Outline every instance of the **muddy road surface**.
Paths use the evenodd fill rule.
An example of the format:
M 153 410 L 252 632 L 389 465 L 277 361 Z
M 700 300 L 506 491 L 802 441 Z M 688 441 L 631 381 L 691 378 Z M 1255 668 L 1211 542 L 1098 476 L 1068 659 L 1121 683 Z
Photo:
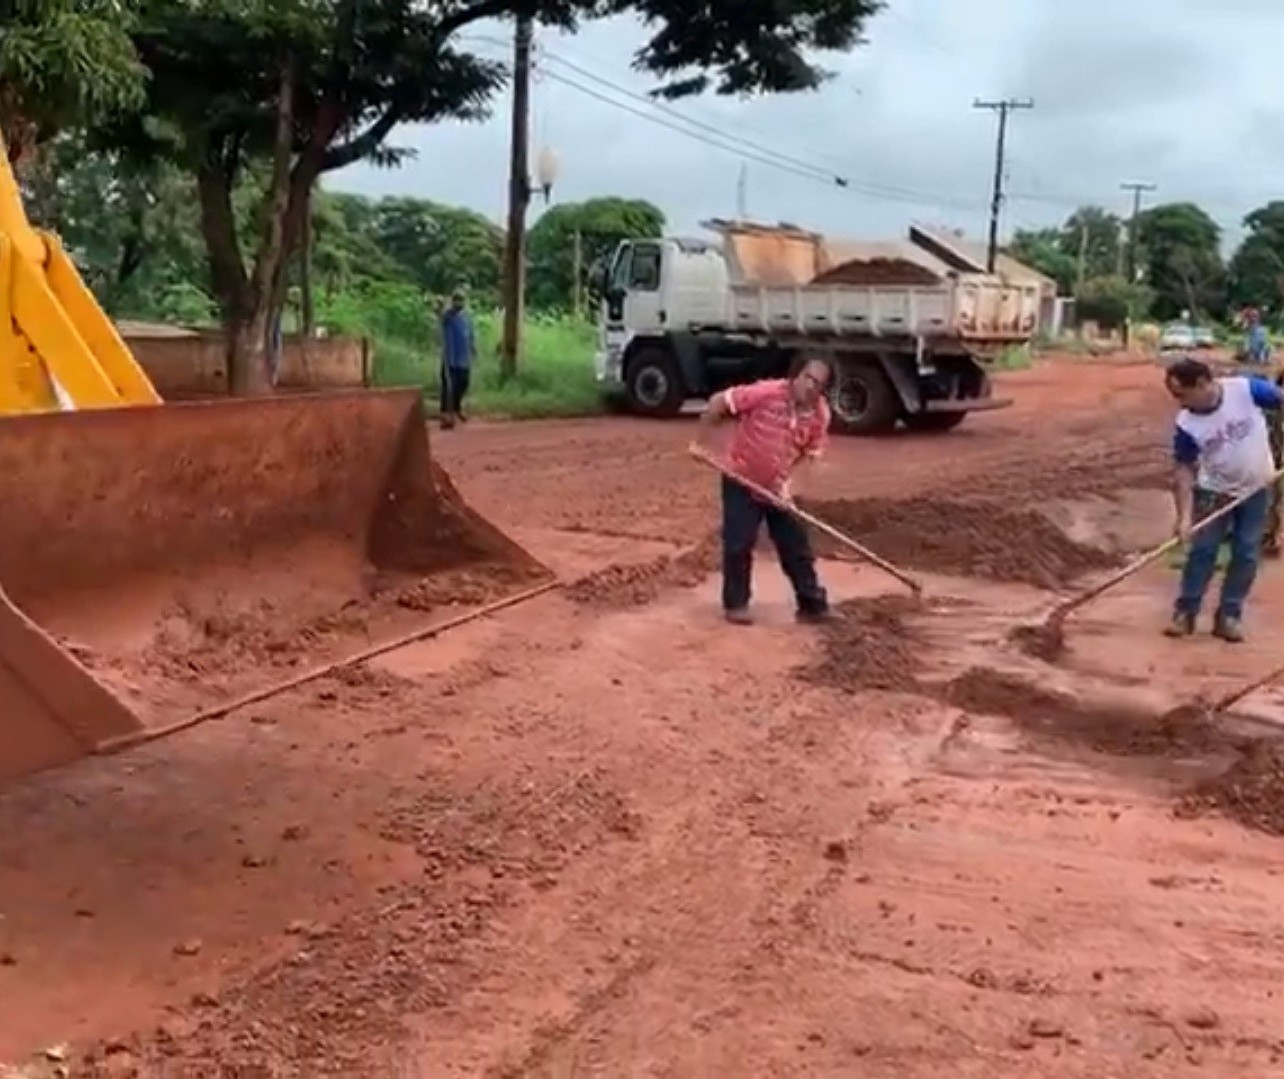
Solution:
M 471 503 L 560 574 L 569 587 L 117 758 L 89 761 L 0 790 L 0 1061 L 29 1076 L 574 1076 L 1136 1077 L 1284 1075 L 1284 1005 L 1278 979 L 1284 934 L 1284 773 L 1274 742 L 1284 708 L 1269 688 L 1217 724 L 1161 728 L 1153 717 L 1196 694 L 1222 692 L 1278 663 L 1284 633 L 1284 575 L 1265 565 L 1242 647 L 1160 637 L 1176 575 L 1166 564 L 1130 581 L 1069 622 L 1067 655 L 1051 666 L 1012 650 L 1005 636 L 1062 590 L 1166 535 L 1170 521 L 1163 481 L 1169 408 L 1151 365 L 1066 360 L 1004 378 L 1018 404 L 945 436 L 842 441 L 799 493 L 926 579 L 922 604 L 872 568 L 828 557 L 822 570 L 843 618 L 825 630 L 796 626 L 779 572 L 765 554 L 758 567 L 755 627 L 724 626 L 717 607 L 714 482 L 683 455 L 691 425 L 610 420 L 470 427 L 433 437 L 434 450 Z

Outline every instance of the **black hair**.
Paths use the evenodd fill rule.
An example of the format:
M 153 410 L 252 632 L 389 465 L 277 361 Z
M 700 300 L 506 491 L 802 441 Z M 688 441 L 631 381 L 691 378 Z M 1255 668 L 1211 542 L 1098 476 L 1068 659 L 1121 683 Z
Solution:
M 1191 388 L 1204 381 L 1211 381 L 1214 373 L 1208 364 L 1200 360 L 1190 357 L 1182 357 L 1167 367 L 1166 378 L 1182 388 Z
M 796 378 L 809 366 L 818 365 L 824 368 L 826 372 L 826 386 L 832 385 L 834 381 L 834 367 L 829 359 L 821 355 L 815 354 L 797 353 L 791 365 L 789 375 L 791 379 Z

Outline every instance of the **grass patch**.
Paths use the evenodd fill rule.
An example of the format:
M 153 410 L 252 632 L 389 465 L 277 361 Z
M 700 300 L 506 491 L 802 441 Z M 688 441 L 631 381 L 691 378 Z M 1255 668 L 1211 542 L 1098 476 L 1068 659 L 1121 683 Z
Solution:
M 1035 352 L 1029 344 L 1011 345 L 1004 348 L 995 361 L 995 368 L 1004 371 L 1014 371 L 1025 370 L 1032 366 Z
M 500 381 L 499 360 L 502 312 L 486 310 L 472 312 L 477 338 L 477 353 L 468 405 L 473 414 L 509 418 L 534 418 L 585 415 L 602 411 L 603 403 L 595 379 L 593 361 L 596 332 L 591 324 L 565 316 L 529 316 L 524 327 L 522 356 L 517 376 L 506 383 Z M 385 286 L 358 294 L 346 293 L 336 297 L 321 313 L 321 322 L 336 332 L 360 334 L 372 340 L 372 381 L 379 386 L 418 386 L 431 410 L 435 410 L 439 393 L 440 339 L 437 318 L 413 289 Z

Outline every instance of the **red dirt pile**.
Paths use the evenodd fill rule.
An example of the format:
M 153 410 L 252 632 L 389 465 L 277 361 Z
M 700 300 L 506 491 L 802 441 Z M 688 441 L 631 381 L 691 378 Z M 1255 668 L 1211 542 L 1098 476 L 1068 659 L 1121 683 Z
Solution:
M 799 669 L 798 675 L 811 683 L 848 692 L 875 690 L 913 692 L 917 686 L 914 671 L 919 662 L 918 642 L 905 620 L 908 613 L 921 609 L 917 600 L 901 596 L 885 596 L 845 601 L 835 608 L 835 620 L 825 626 L 823 633 L 823 653 L 819 661 Z
M 614 564 L 573 581 L 563 591 L 575 603 L 601 608 L 623 608 L 641 606 L 654 601 L 661 592 L 669 588 L 688 588 L 697 586 L 717 567 L 720 556 L 720 542 L 717 533 L 712 533 L 697 545 L 675 554 L 666 554 L 642 562 Z
M 888 257 L 877 257 L 870 259 L 856 259 L 841 263 L 819 274 L 813 279 L 812 284 L 823 285 L 879 286 L 884 285 L 931 287 L 941 285 L 941 279 L 929 269 L 907 259 Z
M 1191 817 L 1209 813 L 1222 813 L 1249 827 L 1277 836 L 1284 836 L 1284 743 L 1277 739 L 1259 739 L 1242 751 L 1241 757 L 1223 774 L 1201 785 L 1183 799 L 1178 810 L 1180 816 Z
M 807 501 L 804 508 L 848 534 L 889 560 L 930 572 L 980 577 L 1052 589 L 1060 587 L 1089 572 L 1113 566 L 1117 559 L 1108 552 L 1074 542 L 1048 518 L 1034 510 L 1008 510 L 995 503 L 947 501 L 917 498 L 904 500 L 878 499 L 855 501 Z M 817 547 L 828 556 L 839 556 L 840 550 L 820 536 Z
M 1048 690 L 1017 676 L 987 668 L 970 668 L 945 686 L 945 699 L 966 711 L 1008 717 L 1033 735 L 1086 744 L 1090 749 L 1117 756 L 1164 756 L 1209 752 L 1226 746 L 1231 739 L 1219 733 L 1200 710 L 1179 709 L 1159 716 L 1127 703 L 1085 702 L 1065 693 Z
M 399 607 L 425 613 L 445 608 L 479 606 L 500 600 L 524 588 L 533 587 L 551 578 L 551 572 L 539 567 L 498 563 L 487 563 L 429 576 L 395 594 L 395 601 Z

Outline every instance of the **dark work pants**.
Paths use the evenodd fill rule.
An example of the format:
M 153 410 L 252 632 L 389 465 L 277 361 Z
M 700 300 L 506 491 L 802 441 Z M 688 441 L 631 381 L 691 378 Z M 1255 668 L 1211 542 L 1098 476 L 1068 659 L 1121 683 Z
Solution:
M 824 612 L 828 607 L 827 596 L 818 579 L 808 535 L 803 524 L 787 512 L 760 501 L 746 489 L 724 476 L 721 486 L 723 514 L 723 604 L 726 611 L 747 608 L 750 602 L 753 552 L 764 519 L 784 573 L 793 587 L 799 611 L 810 614 Z
M 456 367 L 443 364 L 440 375 L 440 409 L 443 416 L 460 414 L 469 389 L 471 372 L 469 368 Z
M 1180 614 L 1197 616 L 1214 575 L 1219 548 L 1229 538 L 1231 557 L 1222 585 L 1218 617 L 1240 619 L 1258 570 L 1258 561 L 1271 498 L 1270 492 L 1263 489 L 1236 509 L 1199 532 L 1192 539 L 1184 567 L 1176 610 Z M 1226 500 L 1208 491 L 1196 490 L 1194 509 L 1196 522 L 1214 511 Z

